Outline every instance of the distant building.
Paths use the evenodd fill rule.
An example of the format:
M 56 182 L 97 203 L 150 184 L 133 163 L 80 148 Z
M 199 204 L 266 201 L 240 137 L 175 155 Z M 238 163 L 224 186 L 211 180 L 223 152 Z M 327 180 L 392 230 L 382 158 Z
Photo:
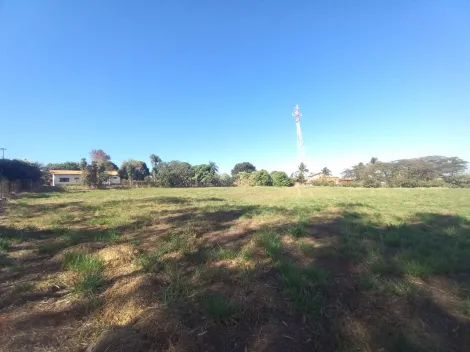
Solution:
M 52 186 L 67 185 L 82 185 L 82 170 L 50 170 L 52 178 L 51 183 Z M 109 179 L 107 184 L 120 184 L 121 180 L 117 171 L 105 171 L 109 175 Z

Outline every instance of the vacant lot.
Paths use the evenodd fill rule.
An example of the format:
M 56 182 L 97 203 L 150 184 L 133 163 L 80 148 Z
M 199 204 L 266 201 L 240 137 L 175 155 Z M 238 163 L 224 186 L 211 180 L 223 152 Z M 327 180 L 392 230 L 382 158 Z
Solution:
M 2 351 L 317 351 L 470 351 L 470 189 L 413 189 L 269 188 L 149 189 L 86 191 L 26 194 L 4 205 L 0 215 L 0 344 Z

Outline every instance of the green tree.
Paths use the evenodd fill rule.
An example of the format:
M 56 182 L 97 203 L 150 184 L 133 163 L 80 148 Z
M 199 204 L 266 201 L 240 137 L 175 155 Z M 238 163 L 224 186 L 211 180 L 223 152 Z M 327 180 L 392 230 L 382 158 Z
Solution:
M 127 178 L 129 180 L 131 187 L 133 183 L 133 180 L 135 180 L 136 176 L 136 169 L 134 163 L 130 162 L 126 162 L 128 163 L 123 164 L 122 169 L 125 169 Z
M 96 161 L 92 161 L 92 163 L 86 167 L 82 174 L 82 180 L 83 184 L 89 187 L 97 187 L 99 184 L 99 166 L 97 162 Z
M 216 173 L 219 171 L 218 167 L 216 163 L 212 161 L 208 161 L 210 162 L 208 164 L 213 172 Z
M 284 172 L 280 171 L 275 171 L 271 172 L 271 175 L 273 186 L 280 187 L 288 187 L 293 185 L 292 179 Z
M 370 160 L 370 164 L 376 164 L 378 162 L 378 158 L 376 157 L 372 157 Z
M 150 162 L 151 162 L 152 169 L 155 169 L 157 167 L 158 163 L 162 162 L 161 158 L 158 156 L 154 154 L 151 154 L 149 158 L 150 158 Z
M 10 181 L 25 179 L 34 181 L 38 181 L 41 179 L 42 175 L 41 169 L 39 164 L 21 160 L 0 159 L 0 178 L 6 179 Z
M 229 187 L 233 186 L 234 182 L 233 177 L 232 177 L 228 174 L 227 173 L 223 173 L 219 178 L 219 185 L 222 187 Z
M 85 158 L 82 158 L 79 165 L 80 169 L 81 171 L 82 169 L 82 171 L 86 169 L 87 165 L 87 162 Z
M 194 174 L 193 179 L 196 186 L 210 186 L 216 184 L 217 180 L 216 175 L 216 171 L 215 173 L 214 168 L 215 167 L 210 164 L 203 164 L 199 165 L 191 166 Z M 217 168 L 216 165 L 215 168 Z
M 148 168 L 145 162 L 137 160 L 129 159 L 131 160 L 124 161 L 119 169 L 119 176 L 123 179 L 129 179 L 128 168 L 128 164 L 132 165 L 133 169 L 133 173 L 132 177 L 131 177 L 133 181 L 141 181 L 143 180 L 150 175 L 149 169 Z
M 324 177 L 328 177 L 332 175 L 331 170 L 326 167 L 325 166 L 322 170 L 321 168 L 321 173 Z
M 298 174 L 304 175 L 305 177 L 305 174 L 309 172 L 309 171 L 306 165 L 302 162 L 301 162 L 298 167 Z
M 273 181 L 269 173 L 265 170 L 260 170 L 255 172 L 251 173 L 250 181 L 252 186 L 271 186 L 273 185 Z
M 169 162 L 161 162 L 157 165 L 156 169 L 155 178 L 155 184 L 160 187 L 189 187 L 193 185 L 194 181 L 194 170 L 189 163 L 177 161 L 171 161 Z
M 50 170 L 80 170 L 80 164 L 76 162 L 72 162 L 68 161 L 67 162 L 59 163 L 50 163 L 45 166 L 47 168 Z
M 241 172 L 245 172 L 249 173 L 254 172 L 256 171 L 256 167 L 252 164 L 248 162 L 243 162 L 235 165 L 233 169 L 231 171 L 232 176 L 235 176 Z

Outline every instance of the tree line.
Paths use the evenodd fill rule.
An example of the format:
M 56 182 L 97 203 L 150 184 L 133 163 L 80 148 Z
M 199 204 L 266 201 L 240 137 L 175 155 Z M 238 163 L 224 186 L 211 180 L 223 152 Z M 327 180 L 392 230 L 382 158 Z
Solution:
M 365 187 L 404 187 L 408 188 L 417 187 L 443 187 L 447 186 L 458 187 L 470 187 L 470 174 L 463 174 L 467 168 L 468 162 L 457 157 L 433 156 L 428 156 L 424 157 L 407 159 L 401 159 L 388 162 L 383 162 L 374 156 L 368 163 L 361 162 L 341 172 L 344 178 L 350 178 L 354 180 L 352 186 Z
M 334 185 L 330 177 L 332 172 L 325 166 L 318 174 L 312 174 L 304 163 L 299 164 L 297 171 L 288 176 L 284 171 L 273 171 L 259 170 L 250 162 L 237 163 L 229 174 L 220 174 L 217 164 L 211 161 L 205 164 L 192 165 L 186 162 L 176 161 L 164 161 L 155 154 L 149 155 L 150 169 L 145 161 L 132 159 L 124 161 L 119 167 L 111 161 L 111 156 L 99 148 L 90 152 L 89 163 L 85 157 L 78 162 L 70 161 L 43 165 L 26 161 L 4 159 L 0 161 L 0 179 L 15 180 L 20 179 L 41 180 L 45 184 L 51 184 L 51 170 L 82 170 L 83 174 L 82 180 L 85 186 L 100 187 L 107 183 L 110 171 L 116 171 L 124 182 L 131 185 L 138 181 L 149 186 L 160 187 L 272 186 L 287 187 L 295 184 Z M 349 182 L 340 185 L 354 187 L 470 187 L 470 174 L 464 174 L 469 162 L 456 157 L 428 156 L 419 158 L 397 160 L 389 162 L 384 162 L 373 156 L 368 163 L 360 162 L 345 170 L 340 175 Z

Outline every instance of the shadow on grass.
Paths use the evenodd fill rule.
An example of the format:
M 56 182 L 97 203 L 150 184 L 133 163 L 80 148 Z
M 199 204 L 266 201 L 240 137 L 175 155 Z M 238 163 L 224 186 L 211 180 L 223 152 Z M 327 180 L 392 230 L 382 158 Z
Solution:
M 466 351 L 470 343 L 470 321 L 459 308 L 459 304 L 470 295 L 470 222 L 462 217 L 430 213 L 419 213 L 398 225 L 391 225 L 358 211 L 364 205 L 345 203 L 345 209 L 329 221 L 305 216 L 317 210 L 261 206 L 228 206 L 218 210 L 191 207 L 167 212 L 163 222 L 170 227 L 158 236 L 158 246 L 141 263 L 146 279 L 131 292 L 123 293 L 119 298 L 123 303 L 147 295 L 158 301 L 145 302 L 149 306 L 127 326 L 111 326 L 102 334 L 91 351 L 173 349 L 187 351 L 368 351 Z M 300 216 L 301 222 L 281 221 L 272 226 L 232 229 L 238 220 L 264 215 Z M 144 216 L 127 225 L 139 229 L 152 224 L 153 218 Z M 84 316 L 83 310 L 63 316 L 62 324 Z M 92 241 L 92 236 L 86 232 L 76 238 L 79 244 Z M 157 235 L 143 231 L 141 239 Z M 169 200 L 169 204 L 188 204 L 184 201 Z M 3 227 L 0 232 L 12 233 L 11 229 Z M 45 317 L 28 317 L 39 322 Z M 16 321 L 18 327 L 26 322 Z M 126 227 L 115 228 L 124 231 Z
M 158 258 L 158 264 L 151 272 L 158 278 L 155 289 L 163 305 L 151 314 L 147 310 L 133 324 L 123 328 L 113 328 L 103 334 L 93 351 L 104 351 L 111 346 L 123 347 L 131 330 L 135 346 L 146 343 L 149 350 L 156 346 L 172 344 L 184 350 L 281 351 L 289 350 L 300 351 L 374 350 L 395 351 L 465 351 L 469 344 L 469 321 L 450 303 L 444 301 L 454 294 L 443 286 L 435 291 L 435 284 L 442 278 L 460 289 L 455 295 L 463 299 L 468 292 L 470 260 L 469 223 L 465 218 L 438 214 L 418 214 L 408 223 L 398 226 L 387 226 L 361 214 L 344 211 L 337 219 L 327 224 L 308 223 L 310 233 L 305 234 L 304 239 L 321 240 L 325 243 L 315 248 L 314 261 L 301 260 L 294 249 L 283 243 L 286 229 L 294 225 L 270 227 L 248 232 L 246 237 L 261 238 L 255 241 L 261 252 L 259 259 L 270 259 L 254 267 L 239 265 L 218 266 L 219 260 L 234 260 L 240 256 L 243 244 L 238 241 L 231 254 L 218 250 L 214 252 L 210 248 L 182 249 L 183 255 L 177 259 Z M 199 215 L 209 222 L 216 218 L 229 221 L 242 215 L 242 212 Z M 162 316 L 177 324 L 168 330 L 161 321 Z

